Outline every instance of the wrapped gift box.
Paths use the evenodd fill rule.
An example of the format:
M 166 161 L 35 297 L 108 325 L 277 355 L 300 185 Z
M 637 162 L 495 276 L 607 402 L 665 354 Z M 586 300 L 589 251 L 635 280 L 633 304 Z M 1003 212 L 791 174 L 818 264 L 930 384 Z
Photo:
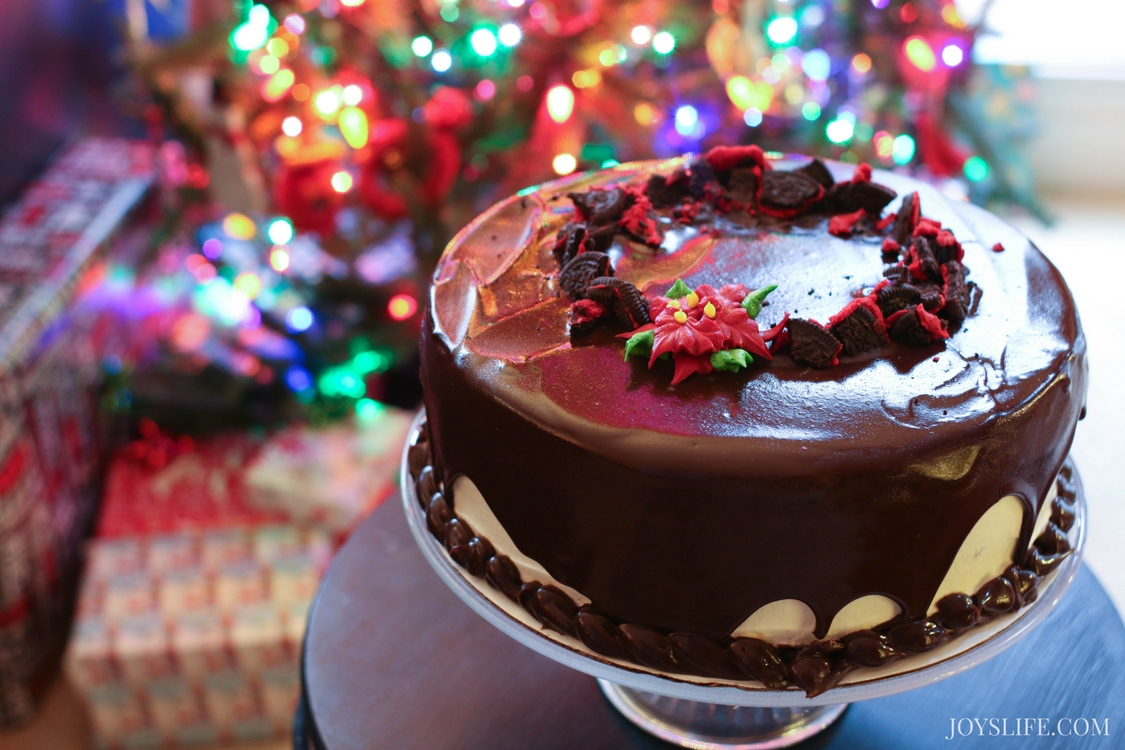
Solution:
M 67 665 L 72 680 L 85 696 L 100 747 L 167 746 L 204 742 L 286 736 L 299 692 L 298 656 L 308 609 L 332 551 L 331 536 L 322 530 L 280 526 L 184 531 L 167 535 L 92 540 Z
M 154 180 L 153 151 L 147 144 L 114 139 L 86 139 L 67 149 L 0 219 L 0 726 L 27 719 L 57 667 L 73 606 L 82 539 L 89 527 L 107 440 L 96 410 L 102 358 L 114 344 L 113 310 L 82 308 L 82 300 L 104 277 L 105 265 L 123 240 L 144 230 L 139 210 Z

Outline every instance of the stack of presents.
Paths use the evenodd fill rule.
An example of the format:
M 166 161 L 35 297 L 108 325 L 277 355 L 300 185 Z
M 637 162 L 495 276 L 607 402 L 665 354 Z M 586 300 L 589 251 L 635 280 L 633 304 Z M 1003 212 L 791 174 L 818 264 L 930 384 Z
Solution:
M 194 440 L 164 433 L 154 423 L 140 423 L 140 438 L 125 442 L 119 423 L 99 407 L 107 367 L 132 347 L 127 289 L 130 275 L 118 271 L 143 267 L 156 177 L 153 150 L 142 142 L 89 138 L 68 148 L 0 221 L 0 727 L 30 718 L 61 667 L 86 700 L 99 747 L 166 747 L 287 735 L 299 692 L 298 660 L 308 608 L 333 551 L 360 519 L 394 490 L 397 464 L 409 417 L 389 408 L 368 418 L 316 428 L 299 424 L 272 433 L 243 430 Z

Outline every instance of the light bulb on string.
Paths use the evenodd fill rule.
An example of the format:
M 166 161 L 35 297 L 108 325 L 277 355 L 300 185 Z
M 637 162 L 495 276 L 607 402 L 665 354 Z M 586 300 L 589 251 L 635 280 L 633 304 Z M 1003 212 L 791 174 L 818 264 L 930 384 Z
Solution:
M 577 167 L 577 160 L 574 155 L 567 153 L 560 153 L 553 158 L 552 165 L 555 172 L 560 175 L 566 175 L 574 172 Z
M 500 44 L 506 47 L 513 47 L 519 44 L 522 39 L 522 32 L 519 26 L 513 23 L 506 23 L 499 28 L 497 35 Z
M 653 49 L 658 53 L 664 55 L 670 54 L 675 48 L 676 42 L 672 34 L 666 31 L 661 31 L 654 35 L 652 42 Z
M 557 84 L 549 89 L 546 95 L 546 107 L 549 115 L 554 122 L 562 124 L 566 122 L 573 112 L 575 101 L 574 91 L 564 84 Z

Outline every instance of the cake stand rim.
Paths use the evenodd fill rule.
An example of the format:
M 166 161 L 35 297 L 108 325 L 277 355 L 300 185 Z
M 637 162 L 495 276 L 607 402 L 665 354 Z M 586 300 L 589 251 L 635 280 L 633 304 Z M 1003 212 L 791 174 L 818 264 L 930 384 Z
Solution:
M 985 639 L 932 664 L 896 674 L 838 686 L 809 699 L 800 689 L 775 690 L 720 684 L 702 684 L 693 680 L 708 678 L 685 675 L 671 675 L 637 665 L 625 668 L 562 644 L 513 617 L 481 593 L 426 527 L 425 515 L 419 503 L 409 469 L 408 452 L 419 433 L 427 412 L 421 408 L 408 430 L 400 465 L 400 490 L 408 525 L 421 553 L 445 585 L 466 605 L 497 629 L 537 653 L 577 671 L 630 688 L 676 698 L 731 706 L 791 708 L 832 705 L 880 698 L 923 687 L 963 673 L 1002 653 L 1040 624 L 1067 591 L 1080 567 L 1086 539 L 1086 506 L 1081 477 L 1074 467 L 1076 540 L 1070 555 L 1050 574 L 1036 601 L 1020 609 L 1011 621 Z

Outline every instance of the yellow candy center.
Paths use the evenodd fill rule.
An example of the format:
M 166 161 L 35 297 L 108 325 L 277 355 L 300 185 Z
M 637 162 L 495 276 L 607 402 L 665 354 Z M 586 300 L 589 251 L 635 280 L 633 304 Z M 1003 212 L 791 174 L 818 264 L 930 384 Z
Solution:
M 668 302 L 668 307 L 672 308 L 677 310 L 681 308 L 680 302 L 677 300 L 672 300 Z
M 676 321 L 682 324 L 687 322 L 688 318 L 685 312 L 681 310 L 677 310 L 673 316 Z
M 716 315 L 716 308 L 711 302 L 707 302 L 704 308 L 704 313 L 707 318 L 714 318 Z
M 697 306 L 699 302 L 699 296 L 693 291 L 686 295 L 685 299 L 687 303 L 689 310 Z

